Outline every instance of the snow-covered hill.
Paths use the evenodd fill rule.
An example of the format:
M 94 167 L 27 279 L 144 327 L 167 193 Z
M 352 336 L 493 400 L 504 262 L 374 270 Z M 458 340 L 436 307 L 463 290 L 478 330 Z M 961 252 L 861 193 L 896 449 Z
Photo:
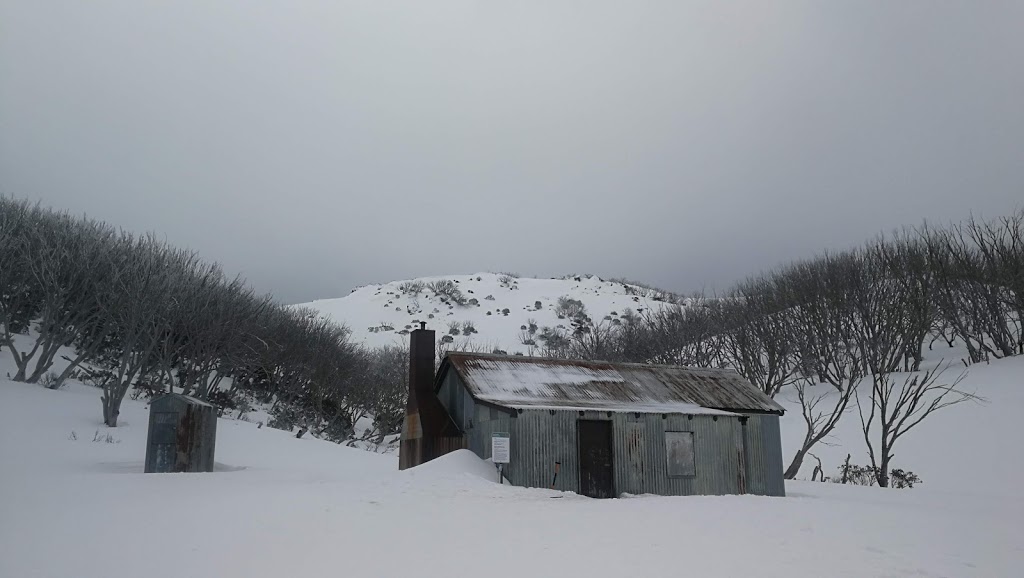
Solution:
M 526 278 L 494 273 L 421 278 L 360 287 L 343 298 L 319 300 L 300 305 L 315 309 L 350 328 L 356 341 L 371 346 L 405 343 L 407 334 L 421 322 L 438 332 L 438 340 L 446 336 L 457 343 L 471 342 L 478 349 L 528 353 L 530 347 L 522 342 L 531 338 L 530 332 L 546 327 L 571 329 L 569 318 L 558 314 L 559 298 L 580 301 L 594 323 L 618 324 L 627 310 L 638 313 L 662 307 L 679 298 L 669 293 L 632 284 L 603 280 L 594 276 L 582 275 L 551 279 Z

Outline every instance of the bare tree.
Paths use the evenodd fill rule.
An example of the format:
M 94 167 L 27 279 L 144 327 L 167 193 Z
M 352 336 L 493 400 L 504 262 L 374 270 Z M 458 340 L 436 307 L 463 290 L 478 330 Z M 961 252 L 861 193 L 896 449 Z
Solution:
M 1002 303 L 1000 307 L 993 303 L 989 305 L 994 324 L 993 332 L 995 336 L 993 340 L 1000 356 L 1024 354 L 1024 209 L 1020 209 L 1013 215 L 989 222 L 979 222 L 972 218 L 963 227 L 978 253 L 984 282 L 994 290 Z
M 75 220 L 65 215 L 57 215 L 50 226 L 38 228 L 34 233 L 39 238 L 33 244 L 37 255 L 28 262 L 34 281 L 44 295 L 36 323 L 35 344 L 31 352 L 37 353 L 35 368 L 25 379 L 30 383 L 35 383 L 50 370 L 59 351 L 74 342 L 79 334 L 86 332 L 97 341 L 110 329 L 106 317 L 101 314 L 97 305 L 97 296 L 109 279 L 109 271 L 101 257 L 113 248 L 115 241 L 115 231 L 108 226 L 89 220 Z M 95 346 L 81 348 L 74 356 L 67 358 L 68 364 L 51 386 L 59 386 L 74 369 L 95 351 Z
M 622 324 L 618 333 L 622 359 L 629 361 L 701 367 L 716 367 L 722 364 L 721 328 L 718 317 L 712 313 L 714 301 L 695 296 L 687 305 L 668 305 L 657 310 L 638 313 L 627 310 L 622 316 Z
M 735 369 L 771 397 L 775 397 L 783 387 L 794 382 L 798 376 L 797 350 L 793 324 L 794 317 L 789 303 L 784 302 L 773 278 L 748 279 L 729 294 L 728 298 L 718 301 L 712 309 L 719 319 L 722 354 L 725 363 Z
M 890 315 L 899 316 L 900 335 L 899 339 L 904 345 L 903 359 L 904 371 L 916 371 L 920 369 L 924 344 L 929 334 L 936 328 L 938 319 L 935 303 L 935 288 L 934 275 L 929 264 L 927 248 L 914 231 L 903 231 L 888 239 L 882 239 L 867 246 L 865 257 L 875 274 L 871 282 L 878 290 L 888 294 L 891 311 Z
M 865 441 L 867 445 L 872 467 L 876 470 L 877 480 L 880 487 L 889 487 L 889 470 L 895 444 L 904 435 L 934 412 L 964 402 L 982 400 L 978 396 L 956 389 L 966 374 L 961 374 L 950 383 L 942 383 L 941 377 L 947 367 L 940 367 L 934 370 L 908 376 L 901 381 L 890 374 L 873 375 L 871 390 L 863 395 L 856 394 L 857 405 Z
M 408 393 L 408 370 L 409 354 L 407 346 L 391 345 L 361 352 L 360 366 L 350 398 L 352 405 L 362 408 L 362 415 L 367 417 L 372 416 L 372 425 L 347 442 L 349 446 L 359 442 L 375 449 L 383 448 L 387 436 L 399 433 L 403 423 Z
M 34 280 L 29 264 L 34 254 L 33 241 L 38 238 L 31 233 L 41 225 L 46 216 L 43 211 L 27 202 L 0 197 L 0 252 L 0 323 L 2 327 L 0 343 L 11 352 L 16 366 L 15 380 L 25 380 L 29 361 L 35 352 L 22 352 L 15 340 L 14 336 L 25 332 L 37 316 L 43 300 L 44 294 Z
M 785 473 L 787 479 L 795 479 L 809 450 L 830 436 L 846 411 L 855 390 L 864 373 L 865 364 L 854 344 L 856 317 L 848 288 L 851 276 L 857 273 L 856 257 L 851 254 L 827 255 L 813 261 L 791 266 L 780 274 L 779 287 L 791 305 L 795 331 L 793 335 L 800 358 L 800 369 L 804 378 L 795 384 L 806 434 Z M 825 392 L 813 383 L 829 383 L 833 389 Z
M 100 299 L 104 312 L 112 321 L 114 329 L 109 345 L 113 351 L 113 378 L 104 384 L 102 400 L 104 422 L 110 427 L 116 427 L 122 400 L 136 378 L 146 373 L 154 363 L 154 353 L 159 343 L 163 328 L 169 316 L 175 270 L 174 265 L 187 258 L 187 253 L 171 250 L 151 237 L 137 237 L 125 236 L 118 248 L 107 256 L 112 262 L 113 275 L 109 291 Z
M 928 252 L 930 266 L 935 276 L 936 284 L 935 301 L 944 322 L 965 345 L 972 362 L 1013 355 L 1020 351 L 1018 343 L 1019 337 L 1014 330 L 1015 317 L 1011 305 L 1013 298 L 1007 298 L 1013 292 L 1000 283 L 1015 279 L 1020 273 L 1001 274 L 999 263 L 1004 261 L 990 243 L 999 243 L 990 238 L 983 225 L 970 221 L 965 225 L 957 225 L 946 231 L 922 227 L 920 232 Z M 1010 263 L 1009 269 L 1015 271 L 1014 259 L 1011 255 L 1005 262 Z M 1021 248 L 1018 242 L 1016 252 Z M 979 250 L 979 242 L 984 248 Z

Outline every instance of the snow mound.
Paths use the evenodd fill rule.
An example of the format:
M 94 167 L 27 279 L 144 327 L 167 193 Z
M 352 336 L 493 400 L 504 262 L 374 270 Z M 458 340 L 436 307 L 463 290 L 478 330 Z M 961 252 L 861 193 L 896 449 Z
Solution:
M 480 459 L 476 454 L 467 449 L 461 449 L 447 454 L 411 469 L 407 471 L 412 473 L 434 475 L 442 477 L 470 475 L 494 482 L 498 481 L 496 468 L 492 461 Z

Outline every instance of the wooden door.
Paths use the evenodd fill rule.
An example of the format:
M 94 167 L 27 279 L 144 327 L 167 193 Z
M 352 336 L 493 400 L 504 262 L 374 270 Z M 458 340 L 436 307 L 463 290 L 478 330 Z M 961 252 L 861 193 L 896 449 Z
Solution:
M 595 420 L 578 420 L 578 437 L 580 493 L 584 495 L 596 498 L 615 498 L 612 441 L 612 425 L 611 421 Z

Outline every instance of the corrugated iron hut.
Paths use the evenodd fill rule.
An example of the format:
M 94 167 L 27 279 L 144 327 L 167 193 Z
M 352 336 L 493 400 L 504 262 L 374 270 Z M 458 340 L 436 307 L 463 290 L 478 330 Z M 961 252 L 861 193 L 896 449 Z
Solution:
M 414 456 L 402 444 L 402 467 L 411 467 L 445 453 L 442 443 L 448 448 L 467 447 L 482 458 L 490 458 L 492 433 L 508 433 L 511 447 L 510 462 L 504 466 L 504 476 L 515 485 L 569 490 L 593 497 L 614 497 L 622 494 L 701 495 L 736 494 L 785 495 L 779 421 L 783 408 L 737 373 L 729 370 L 460 353 L 447 354 L 430 386 L 409 382 L 418 404 L 438 404 L 445 415 L 436 418 L 445 424 L 434 437 L 445 439 L 434 453 Z M 413 331 L 413 341 L 430 339 L 432 351 L 432 332 Z
M 145 468 L 145 473 L 192 472 L 213 472 L 214 460 L 217 418 L 217 408 L 211 404 L 183 394 L 167 394 L 151 401 Z

